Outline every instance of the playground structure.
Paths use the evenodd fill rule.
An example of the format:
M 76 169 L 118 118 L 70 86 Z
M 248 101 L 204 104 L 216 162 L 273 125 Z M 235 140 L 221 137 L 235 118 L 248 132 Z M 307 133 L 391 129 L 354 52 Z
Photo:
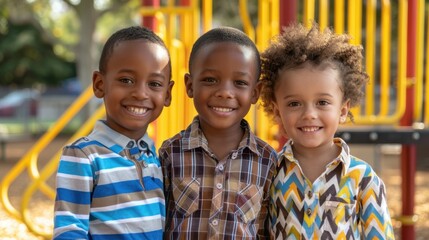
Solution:
M 429 24 L 425 29 L 425 21 L 429 22 L 424 0 L 394 1 L 358 0 L 304 0 L 258 0 L 258 26 L 252 26 L 247 8 L 247 1 L 239 0 L 239 15 L 242 21 L 242 28 L 257 45 L 261 51 L 266 47 L 273 36 L 281 32 L 281 27 L 293 21 L 299 21 L 309 26 L 315 20 L 322 28 L 331 27 L 338 33 L 348 32 L 352 37 L 352 43 L 364 45 L 365 68 L 371 79 L 365 89 L 365 100 L 361 107 L 352 109 L 356 122 L 345 126 L 337 133 L 350 143 L 395 143 L 402 144 L 401 162 L 402 180 L 402 215 L 398 220 L 402 223 L 401 232 L 402 239 L 414 239 L 414 224 L 418 220 L 414 212 L 414 177 L 416 161 L 416 148 L 429 141 L 429 105 L 427 101 L 429 94 L 429 63 L 424 56 L 429 56 Z M 174 5 L 176 1 L 168 0 L 165 5 L 161 5 L 159 0 L 143 0 L 141 10 L 142 24 L 155 30 L 165 41 L 171 55 L 173 80 L 177 82 L 174 87 L 172 105 L 164 110 L 159 119 L 150 126 L 149 133 L 159 147 L 163 140 L 173 135 L 187 126 L 196 114 L 191 100 L 186 95 L 183 82 L 183 76 L 187 71 L 188 57 L 193 43 L 200 34 L 214 27 L 212 1 L 181 0 L 179 5 Z M 61 149 L 54 156 L 42 169 L 38 169 L 38 155 L 61 131 L 67 124 L 89 101 L 93 96 L 91 87 L 88 87 L 49 130 L 45 133 L 1 181 L 0 190 L 0 199 L 5 209 L 13 217 L 25 223 L 34 234 L 50 238 L 53 232 L 46 232 L 31 220 L 29 206 L 33 196 L 38 190 L 50 199 L 55 199 L 55 190 L 45 182 L 56 172 Z M 246 118 L 258 136 L 278 148 L 282 143 L 282 139 L 277 138 L 277 128 L 257 105 L 251 109 Z M 23 194 L 19 208 L 12 205 L 9 198 L 9 187 L 26 168 L 32 180 Z M 104 109 L 102 105 L 70 139 L 71 141 L 90 132 L 96 120 L 104 116 Z

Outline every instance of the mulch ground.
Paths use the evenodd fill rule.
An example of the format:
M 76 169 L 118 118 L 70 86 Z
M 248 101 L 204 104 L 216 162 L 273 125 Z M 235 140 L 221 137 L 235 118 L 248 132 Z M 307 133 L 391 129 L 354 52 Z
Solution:
M 369 162 L 381 177 L 385 183 L 387 189 L 388 203 L 396 235 L 396 239 L 401 239 L 400 233 L 401 224 L 398 218 L 401 214 L 402 203 L 401 179 L 399 149 L 398 146 L 387 145 L 374 147 L 370 145 L 353 145 L 351 148 L 353 154 Z M 423 240 L 429 239 L 429 160 L 424 156 L 420 156 L 416 172 L 415 185 L 416 192 L 415 197 L 415 212 L 418 216 L 418 221 L 415 227 L 415 231 L 416 239 Z M 43 239 L 31 233 L 23 223 L 13 218 L 5 211 L 4 207 L 0 203 L 0 239 L 28 240 L 37 239 Z M 49 199 L 39 192 L 32 198 L 30 209 L 32 221 L 47 231 L 52 230 L 53 200 Z M 11 143 L 7 145 L 6 160 L 0 162 L 0 180 L 12 169 L 22 156 L 34 145 L 35 139 L 28 139 L 30 140 L 17 143 Z M 9 194 L 13 205 L 19 209 L 22 194 L 25 190 L 30 180 L 25 170 L 12 184 L 9 190 Z M 46 150 L 39 155 L 39 169 L 42 169 L 46 161 L 50 160 L 52 156 L 52 151 Z M 67 138 L 62 137 L 57 139 L 53 143 L 49 145 L 48 149 L 56 151 L 67 142 Z M 47 181 L 50 186 L 54 187 L 54 175 Z M 410 239 L 405 236 L 402 239 Z

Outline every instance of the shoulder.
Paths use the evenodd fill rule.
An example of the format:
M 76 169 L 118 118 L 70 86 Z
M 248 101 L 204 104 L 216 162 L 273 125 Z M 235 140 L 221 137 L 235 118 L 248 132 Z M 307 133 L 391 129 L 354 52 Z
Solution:
M 89 136 L 84 136 L 86 137 L 81 137 L 76 140 L 73 142 L 67 145 L 63 148 L 63 155 L 75 155 L 79 152 L 83 152 L 86 155 L 91 155 L 92 153 L 96 153 L 104 150 L 101 149 L 106 149 L 106 147 L 99 142 L 95 140 L 90 138 Z
M 251 131 L 251 135 L 253 135 L 253 138 L 256 144 L 256 146 L 258 149 L 259 150 L 266 151 L 270 153 L 276 153 L 276 150 L 268 143 L 257 136 L 252 132 Z
M 370 173 L 374 173 L 374 171 L 371 165 L 365 161 L 355 156 L 351 155 L 350 156 L 350 162 L 349 167 L 350 171 L 356 170 L 363 171 L 361 172 L 366 174 L 365 175 Z
M 161 145 L 161 146 L 158 151 L 159 155 L 159 158 L 163 159 L 168 158 L 168 156 L 172 154 L 173 152 L 182 151 L 183 147 L 182 149 L 183 142 L 182 144 L 183 134 L 183 130 L 172 137 L 165 140 L 163 142 Z
M 165 140 L 163 142 L 160 148 L 160 149 L 164 149 L 172 147 L 170 146 L 180 145 L 181 142 L 183 137 L 183 130 L 172 137 Z
M 349 176 L 355 176 L 353 177 L 359 176 L 359 179 L 356 179 L 360 184 L 362 188 L 366 188 L 371 185 L 375 185 L 379 186 L 384 184 L 382 180 L 377 174 L 376 172 L 370 164 L 365 161 L 354 156 L 350 156 L 350 163 L 348 173 L 349 171 Z
M 250 133 L 254 135 L 253 138 L 255 143 L 256 149 L 259 154 L 261 158 L 268 159 L 270 160 L 270 162 L 274 163 L 277 161 L 278 155 L 276 150 L 269 144 L 265 141 L 258 137 L 252 133 Z

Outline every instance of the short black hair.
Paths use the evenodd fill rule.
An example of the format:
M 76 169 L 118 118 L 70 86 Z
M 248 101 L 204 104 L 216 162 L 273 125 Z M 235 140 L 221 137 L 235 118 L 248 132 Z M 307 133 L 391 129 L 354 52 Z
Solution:
M 219 27 L 210 30 L 199 37 L 193 45 L 190 56 L 189 61 L 189 70 L 190 72 L 195 58 L 201 48 L 212 43 L 216 43 L 227 42 L 235 43 L 239 45 L 251 48 L 254 53 L 255 58 L 255 62 L 257 69 L 257 79 L 259 79 L 260 73 L 261 64 L 259 51 L 254 43 L 245 33 L 238 29 L 230 27 Z
M 125 41 L 142 39 L 152 43 L 157 44 L 163 47 L 167 52 L 169 59 L 170 59 L 169 51 L 164 42 L 158 35 L 151 30 L 145 27 L 139 26 L 133 26 L 124 28 L 117 31 L 109 37 L 104 46 L 100 57 L 99 64 L 99 72 L 104 73 L 106 69 L 108 60 L 113 52 L 115 46 L 119 43 Z M 169 60 L 170 75 L 171 79 L 171 62 Z

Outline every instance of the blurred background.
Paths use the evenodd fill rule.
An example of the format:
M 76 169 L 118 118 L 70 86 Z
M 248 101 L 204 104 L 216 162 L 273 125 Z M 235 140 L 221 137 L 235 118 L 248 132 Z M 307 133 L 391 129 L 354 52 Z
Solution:
M 370 163 L 386 183 L 389 203 L 397 239 L 429 239 L 429 149 L 425 148 L 429 141 L 429 105 L 427 101 L 429 90 L 427 77 L 429 73 L 428 0 L 349 0 L 173 0 L 0 0 L 0 239 L 42 239 L 51 237 L 55 176 L 61 146 L 89 133 L 95 121 L 105 115 L 102 102 L 92 96 L 91 82 L 92 72 L 97 69 L 102 46 L 109 36 L 118 29 L 132 25 L 144 25 L 154 30 L 164 39 L 171 55 L 174 85 L 172 105 L 164 110 L 160 118 L 150 126 L 149 133 L 160 147 L 161 142 L 187 126 L 196 114 L 191 100 L 186 97 L 182 77 L 187 71 L 188 58 L 193 42 L 203 33 L 217 26 L 231 26 L 241 29 L 253 39 L 262 52 L 271 38 L 282 31 L 283 27 L 295 20 L 310 26 L 314 20 L 323 28 L 329 27 L 339 33 L 349 33 L 352 37 L 351 43 L 364 46 L 364 66 L 370 77 L 361 107 L 353 109 L 356 123 L 346 123 L 337 133 L 351 145 L 352 153 Z M 256 104 L 246 117 L 256 134 L 277 149 L 286 141 L 278 133 L 278 128 Z

